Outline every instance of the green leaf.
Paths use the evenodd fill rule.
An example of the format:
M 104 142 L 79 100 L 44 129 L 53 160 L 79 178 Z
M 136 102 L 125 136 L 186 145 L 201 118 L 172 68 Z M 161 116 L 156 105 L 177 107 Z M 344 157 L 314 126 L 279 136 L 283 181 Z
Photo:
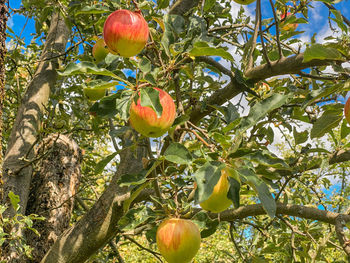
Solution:
M 307 141 L 308 137 L 308 131 L 306 130 L 302 132 L 298 133 L 295 127 L 294 127 L 293 131 L 294 141 L 295 139 L 295 144 L 298 145 L 303 143 Z
M 79 10 L 75 13 L 76 15 L 83 14 L 103 14 L 111 11 L 109 9 L 107 6 L 99 5 L 95 5 L 93 6 L 86 6 Z
M 207 45 L 205 42 L 197 42 L 189 53 L 190 56 L 219 56 L 227 60 L 232 61 L 234 60 L 232 55 L 228 52 L 222 48 L 212 47 L 207 46 Z M 203 46 L 203 43 L 205 43 L 206 46 Z
M 109 76 L 115 78 L 120 78 L 117 76 L 112 72 L 108 70 L 103 68 L 99 68 L 98 66 L 91 62 L 82 61 L 84 62 L 77 63 L 77 64 L 72 62 L 67 65 L 64 70 L 60 71 L 58 71 L 58 74 L 62 76 L 69 76 L 83 74 L 93 74 L 98 75 Z
M 249 148 L 240 148 L 238 149 L 234 152 L 228 155 L 229 158 L 239 158 L 243 156 L 245 156 L 249 154 L 255 153 L 255 151 Z
M 340 52 L 333 48 L 328 48 L 320 44 L 314 44 L 308 47 L 307 47 L 304 53 L 304 57 L 303 62 L 308 62 L 315 59 L 324 60 L 343 60 L 342 56 Z
M 147 171 L 145 170 L 144 169 L 141 173 L 135 174 L 126 174 L 122 175 L 118 181 L 118 183 L 121 187 L 125 186 L 138 185 L 142 184 L 147 181 L 146 180 Z
M 14 194 L 11 190 L 8 195 L 8 196 L 10 199 L 10 201 L 15 211 L 19 211 L 18 210 L 20 206 L 19 205 L 20 200 L 19 195 Z
M 276 109 L 285 104 L 288 100 L 288 99 L 292 97 L 292 94 L 284 95 L 276 93 L 264 100 L 256 104 L 252 107 L 251 108 L 249 113 L 248 116 L 241 121 L 240 130 L 242 133 L 257 123 L 261 118 L 266 117 L 268 113 L 275 109 Z
M 210 106 L 216 109 L 221 112 L 224 116 L 225 120 L 228 124 L 234 121 L 240 117 L 240 116 L 237 110 L 236 106 L 234 106 L 229 100 L 226 106 L 222 106 L 212 105 Z
M 201 234 L 201 238 L 205 238 L 208 237 L 216 232 L 217 228 L 219 225 L 219 221 L 216 219 L 211 219 L 206 212 L 202 211 L 198 213 L 192 218 L 192 221 L 196 223 L 202 229 L 204 229 L 199 233 Z
M 131 104 L 130 95 L 129 97 L 127 93 L 126 95 L 121 97 L 120 99 L 116 99 L 115 103 L 116 103 L 115 107 L 117 112 L 118 112 L 122 120 L 123 119 L 124 121 L 128 121 L 129 115 L 129 109 Z
M 330 131 L 334 128 L 338 126 L 339 122 L 343 119 L 342 111 L 339 111 L 339 109 L 334 109 L 336 110 L 329 110 L 324 112 L 322 116 L 318 119 L 316 121 L 313 125 L 310 136 L 312 138 L 317 138 L 321 137 L 326 133 Z
M 332 20 L 336 22 L 340 29 L 346 33 L 348 32 L 347 26 L 344 23 L 341 12 L 337 10 L 330 9 L 330 11 L 334 14 L 335 18 L 331 18 Z
M 183 29 L 185 24 L 185 20 L 182 16 L 174 15 L 165 15 L 164 18 L 164 24 L 165 30 L 161 39 L 161 43 L 166 53 L 171 58 L 171 54 L 169 49 L 170 45 L 174 44 L 176 39 L 176 35 L 180 33 Z
M 203 10 L 206 12 L 212 8 L 216 2 L 216 0 L 205 0 L 205 1 L 204 5 Z
M 222 146 L 227 147 L 228 147 L 232 145 L 232 137 L 218 132 L 214 132 L 209 134 L 211 135 L 209 136 L 212 136 L 214 140 L 222 145 Z
M 218 162 L 206 162 L 204 165 L 195 172 L 194 177 L 197 184 L 197 190 L 196 188 L 195 198 L 198 203 L 200 203 L 208 199 L 209 197 L 212 193 L 214 188 L 221 176 L 221 170 L 225 168 L 225 164 Z
M 344 119 L 341 126 L 341 139 L 347 138 L 346 137 L 350 132 L 350 127 L 349 127 L 346 119 Z
M 110 136 L 115 137 L 119 137 L 123 135 L 128 131 L 132 129 L 131 128 L 130 126 L 122 126 L 122 127 L 118 129 L 114 129 L 109 132 Z
M 173 126 L 181 125 L 188 121 L 190 118 L 190 116 L 186 115 L 181 115 L 177 117 L 174 121 Z
M 155 216 L 154 212 L 149 208 L 145 206 L 141 206 L 143 207 L 134 208 L 129 210 L 118 222 L 119 229 L 125 231 L 134 229 L 139 225 L 143 223 L 149 219 L 150 218 Z
M 139 61 L 139 68 L 143 73 L 147 73 L 151 71 L 152 67 L 151 63 L 149 59 L 145 57 L 141 57 L 143 58 Z
M 272 155 L 270 152 L 266 151 L 256 151 L 256 152 L 246 155 L 243 158 L 248 160 L 256 162 L 262 165 L 280 169 L 289 169 L 289 166 L 281 159 Z
M 142 88 L 140 92 L 140 96 L 141 106 L 144 107 L 149 107 L 153 109 L 156 113 L 158 118 L 160 118 L 162 114 L 163 110 L 163 108 L 160 102 L 159 93 L 159 91 L 151 87 L 145 87 L 147 88 Z
M 235 208 L 238 208 L 240 205 L 240 183 L 235 179 L 231 177 L 228 177 L 228 178 L 230 185 L 230 187 L 227 196 L 233 203 Z
M 102 98 L 100 101 L 94 103 L 89 110 L 89 111 L 91 114 L 95 114 L 101 117 L 111 117 L 115 116 L 117 112 L 116 107 L 116 97 L 119 95 L 115 94 L 113 95 Z
M 267 139 L 270 143 L 273 143 L 274 139 L 274 133 L 273 129 L 269 126 L 266 131 L 266 135 Z
M 168 7 L 169 5 L 169 0 L 157 0 L 157 5 L 159 9 L 163 9 Z
M 190 164 L 192 160 L 192 157 L 190 153 L 187 148 L 183 145 L 179 143 L 173 143 L 169 145 L 164 154 L 165 159 L 171 162 L 179 164 Z
M 270 192 L 268 187 L 264 181 L 257 176 L 254 172 L 249 169 L 245 168 L 241 168 L 237 170 L 242 180 L 242 181 L 248 184 L 256 191 L 264 209 L 271 218 L 275 218 L 274 217 L 276 213 L 276 203 Z
M 329 95 L 341 92 L 344 88 L 344 84 L 343 83 L 337 84 L 332 84 L 333 85 L 327 86 L 324 88 L 317 89 L 315 90 L 309 91 L 302 105 L 303 110 L 304 109 L 320 98 L 328 97 Z
M 96 164 L 95 169 L 95 174 L 99 174 L 103 172 L 104 169 L 111 160 L 112 162 L 113 158 L 120 152 L 115 152 L 111 154 L 106 157 Z

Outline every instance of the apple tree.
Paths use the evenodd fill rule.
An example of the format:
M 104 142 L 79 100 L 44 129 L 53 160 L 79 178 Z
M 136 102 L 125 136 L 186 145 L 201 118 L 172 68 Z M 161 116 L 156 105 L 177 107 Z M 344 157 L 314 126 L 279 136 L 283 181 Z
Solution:
M 347 0 L 255 1 L 199 0 L 155 1 L 88 0 L 80 1 L 22 0 L 20 8 L 14 8 L 6 1 L 0 1 L 0 111 L 2 115 L 0 228 L 1 262 L 167 262 L 275 262 L 346 262 L 350 260 L 350 211 L 348 179 L 350 154 L 348 141 L 350 128 L 344 116 L 344 99 L 350 89 L 350 25 Z M 34 23 L 31 43 L 27 42 L 9 25 L 5 50 L 5 25 L 8 17 L 21 16 Z M 28 30 L 26 22 L 21 32 Z

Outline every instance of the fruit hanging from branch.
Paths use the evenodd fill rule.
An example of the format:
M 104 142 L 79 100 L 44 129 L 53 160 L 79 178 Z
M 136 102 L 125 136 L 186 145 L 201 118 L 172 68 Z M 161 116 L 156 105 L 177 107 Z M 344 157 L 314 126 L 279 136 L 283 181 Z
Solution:
M 176 113 L 176 108 L 173 100 L 171 96 L 166 92 L 158 88 L 152 88 L 159 92 L 159 100 L 161 105 L 163 109 L 160 117 L 158 117 L 155 111 L 151 107 L 141 106 L 141 100 L 139 97 L 136 104 L 134 100 L 133 100 L 130 107 L 130 118 L 129 120 L 132 127 L 138 132 L 143 135 L 147 137 L 159 137 L 167 132 L 173 123 L 175 119 Z
M 172 218 L 164 221 L 159 225 L 156 236 L 157 245 L 161 255 L 165 258 L 168 263 L 188 263 L 192 261 L 198 251 L 200 247 L 201 239 L 200 232 L 196 224 L 189 220 L 182 219 L 178 218 Z
M 200 205 L 203 209 L 211 212 L 218 213 L 219 213 L 225 210 L 231 206 L 232 202 L 231 200 L 227 198 L 227 196 L 230 186 L 228 179 L 230 175 L 230 171 L 226 168 L 221 170 L 221 176 L 219 180 L 216 185 L 215 185 L 212 193 L 207 200 L 203 201 Z
M 103 39 L 98 39 L 93 47 L 92 52 L 92 54 L 96 61 L 98 63 L 105 59 L 105 58 L 109 52 L 107 47 L 106 47 L 105 43 Z
M 149 30 L 148 25 L 141 13 L 142 12 L 137 11 L 133 12 L 129 10 L 121 9 L 123 10 L 118 10 L 109 15 L 105 22 L 103 30 L 103 34 L 104 40 L 106 44 L 111 52 L 119 55 L 125 57 L 131 57 L 136 55 L 142 51 L 148 40 L 149 34 Z
M 83 91 L 84 95 L 89 99 L 87 100 L 94 101 L 98 100 L 102 98 L 106 95 L 107 88 L 84 88 Z
M 257 0 L 234 0 L 234 2 L 235 2 L 242 5 L 248 5 L 256 1 Z
M 349 97 L 346 102 L 344 108 L 344 114 L 346 119 L 349 124 L 350 124 L 350 97 Z

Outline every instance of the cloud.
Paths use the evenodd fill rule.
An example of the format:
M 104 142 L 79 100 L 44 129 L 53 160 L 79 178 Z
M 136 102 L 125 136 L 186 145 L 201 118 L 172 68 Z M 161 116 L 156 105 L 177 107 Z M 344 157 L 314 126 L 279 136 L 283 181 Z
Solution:
M 7 22 L 7 26 L 10 28 L 12 28 L 14 25 L 13 19 L 14 18 L 10 17 Z
M 320 11 L 320 10 L 322 7 L 323 6 L 321 2 L 314 2 L 313 5 L 314 8 L 310 8 L 309 10 L 310 10 L 312 19 L 314 20 L 313 23 L 320 22 L 323 18 L 324 20 L 324 17 Z

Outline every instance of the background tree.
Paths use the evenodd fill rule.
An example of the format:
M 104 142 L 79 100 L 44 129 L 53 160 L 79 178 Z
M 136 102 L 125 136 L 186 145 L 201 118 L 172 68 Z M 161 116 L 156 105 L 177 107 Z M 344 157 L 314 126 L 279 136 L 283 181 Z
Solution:
M 4 102 L 3 175 L 4 179 L 2 217 L 2 261 L 7 262 L 68 262 L 145 261 L 148 253 L 153 260 L 162 261 L 155 245 L 155 233 L 160 222 L 170 216 L 190 218 L 201 228 L 202 248 L 219 246 L 212 241 L 227 235 L 222 249 L 215 248 L 209 253 L 199 253 L 196 260 L 202 262 L 214 260 L 252 262 L 344 262 L 350 258 L 350 244 L 346 225 L 350 222 L 347 180 L 349 154 L 347 140 L 350 129 L 343 117 L 343 99 L 349 89 L 349 19 L 337 9 L 347 5 L 346 0 L 337 4 L 330 1 L 257 1 L 246 8 L 228 1 L 145 1 L 141 2 L 119 1 L 23 1 L 19 9 L 11 9 L 11 14 L 21 14 L 35 20 L 34 42 L 27 45 L 9 29 L 8 55 L 6 60 L 7 96 Z M 116 9 L 140 9 L 149 26 L 150 36 L 147 45 L 135 58 L 125 58 L 111 54 L 97 64 L 92 57 L 92 48 L 97 36 L 101 37 L 106 16 Z M 157 105 L 157 98 L 150 92 L 152 85 L 164 89 L 172 96 L 177 107 L 177 119 L 167 135 L 156 139 L 142 137 L 130 128 L 128 110 L 134 94 L 140 90 L 150 97 L 150 105 Z M 197 204 L 209 197 L 225 166 L 231 169 L 229 198 L 233 201 L 233 207 L 219 214 L 204 212 Z M 327 7 L 329 28 L 324 38 L 314 36 L 305 42 L 297 29 L 309 21 L 309 13 Z M 96 102 L 90 102 L 83 95 L 83 88 L 109 88 L 109 94 Z M 138 259 L 123 250 L 123 242 L 130 242 L 142 249 Z M 32 212 L 44 217 L 41 221 Z M 317 25 L 308 24 L 312 28 L 318 30 Z

